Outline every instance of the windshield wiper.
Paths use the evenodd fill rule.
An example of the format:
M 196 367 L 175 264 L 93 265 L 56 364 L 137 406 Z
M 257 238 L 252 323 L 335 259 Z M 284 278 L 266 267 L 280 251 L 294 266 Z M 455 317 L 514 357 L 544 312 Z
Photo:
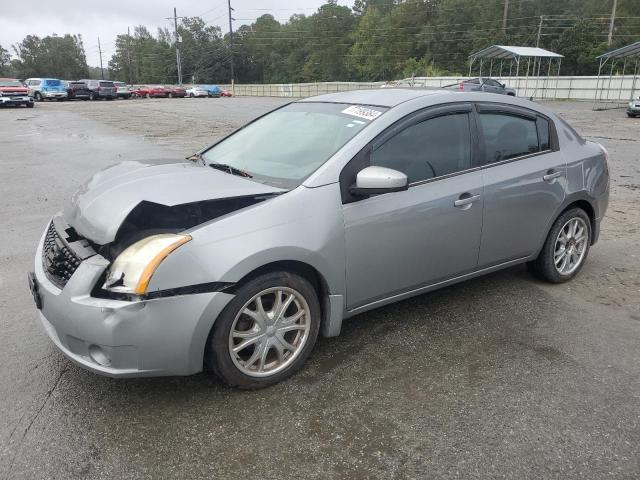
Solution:
M 252 178 L 253 176 L 247 172 L 227 164 L 216 163 L 212 163 L 208 165 L 212 168 L 226 172 L 230 174 L 248 178 Z

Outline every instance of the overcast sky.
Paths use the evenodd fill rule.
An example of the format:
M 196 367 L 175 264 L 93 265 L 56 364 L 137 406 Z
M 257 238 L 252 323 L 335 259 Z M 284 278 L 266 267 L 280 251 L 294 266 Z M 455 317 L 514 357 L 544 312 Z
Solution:
M 172 26 L 172 21 L 164 19 L 173 15 L 173 6 L 177 8 L 178 16 L 201 16 L 207 23 L 220 26 L 224 34 L 228 31 L 227 0 L 116 0 L 106 1 L 32 0 L 28 2 L 21 0 L 2 0 L 2 7 L 0 17 L 0 45 L 12 53 L 11 45 L 18 43 L 28 34 L 34 34 L 42 37 L 54 33 L 61 35 L 68 33 L 82 35 L 89 65 L 99 66 L 98 35 L 101 42 L 105 67 L 115 48 L 115 38 L 117 34 L 126 33 L 127 28 L 142 24 L 148 26 L 154 34 L 157 27 Z M 295 13 L 312 14 L 325 0 L 231 0 L 234 11 L 234 29 L 243 24 L 251 23 L 262 14 L 270 13 L 282 23 Z M 354 0 L 339 0 L 338 4 L 351 6 Z

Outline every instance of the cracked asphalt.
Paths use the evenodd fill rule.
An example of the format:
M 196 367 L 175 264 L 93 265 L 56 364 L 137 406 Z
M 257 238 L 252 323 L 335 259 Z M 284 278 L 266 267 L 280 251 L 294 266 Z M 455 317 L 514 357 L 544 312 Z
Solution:
M 622 110 L 592 112 L 589 104 L 556 102 L 550 105 L 587 137 L 603 143 L 611 153 L 612 197 L 601 236 L 580 276 L 571 283 L 553 287 L 532 279 L 523 267 L 513 268 L 360 315 L 344 323 L 341 337 L 320 340 L 307 366 L 296 377 L 264 391 L 243 392 L 227 389 L 205 373 L 194 377 L 116 380 L 96 376 L 69 363 L 53 346 L 42 329 L 26 283 L 37 242 L 46 223 L 86 178 L 99 169 L 125 159 L 184 157 L 238 125 L 284 102 L 279 98 L 233 98 L 37 104 L 36 109 L 0 109 L 0 341 L 0 479 L 215 478 L 276 479 L 533 478 L 640 478 L 640 215 L 637 204 L 640 187 L 640 119 L 627 119 Z

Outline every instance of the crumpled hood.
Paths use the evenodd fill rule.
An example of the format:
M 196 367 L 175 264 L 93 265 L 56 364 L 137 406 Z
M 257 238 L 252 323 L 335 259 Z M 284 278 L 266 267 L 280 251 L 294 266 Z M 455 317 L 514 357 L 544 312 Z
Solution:
M 65 220 L 82 236 L 102 245 L 113 241 L 121 224 L 129 214 L 140 202 L 147 201 L 170 207 L 194 202 L 283 192 L 283 190 L 219 171 L 199 164 L 171 161 L 156 160 L 152 164 L 136 161 L 127 161 L 108 168 L 97 173 L 75 193 L 64 211 Z

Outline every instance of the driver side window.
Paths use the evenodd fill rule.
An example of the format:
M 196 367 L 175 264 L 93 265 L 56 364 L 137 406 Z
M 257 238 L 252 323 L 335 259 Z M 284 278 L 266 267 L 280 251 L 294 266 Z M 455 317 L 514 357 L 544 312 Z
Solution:
M 470 122 L 468 113 L 456 113 L 432 118 L 410 126 L 400 132 L 372 152 L 370 159 L 372 165 L 381 166 L 401 171 L 407 175 L 409 183 L 417 182 L 454 173 L 471 168 L 471 145 Z

